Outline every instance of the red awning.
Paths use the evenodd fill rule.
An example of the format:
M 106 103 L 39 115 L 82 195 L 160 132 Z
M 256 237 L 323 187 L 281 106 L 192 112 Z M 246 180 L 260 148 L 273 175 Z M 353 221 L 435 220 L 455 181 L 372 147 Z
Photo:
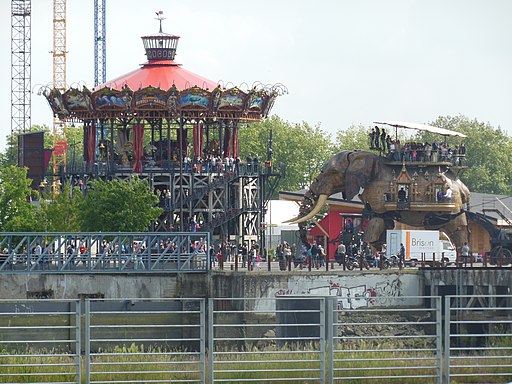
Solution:
M 96 90 L 107 87 L 120 90 L 126 85 L 134 91 L 150 86 L 164 90 L 168 90 L 174 84 L 180 91 L 186 89 L 196 86 L 205 89 L 213 90 L 218 85 L 214 82 L 181 67 L 181 64 L 178 64 L 171 60 L 152 60 L 145 64 L 140 68 L 127 74 L 123 75 L 104 84 L 98 86 L 93 89 Z

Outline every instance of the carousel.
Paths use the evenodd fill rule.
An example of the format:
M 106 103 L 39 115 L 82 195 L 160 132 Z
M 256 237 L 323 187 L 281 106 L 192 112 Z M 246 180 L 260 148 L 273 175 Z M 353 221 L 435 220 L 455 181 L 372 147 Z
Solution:
M 98 177 L 109 179 L 128 179 L 134 175 L 148 179 L 153 190 L 159 197 L 164 212 L 152 231 L 209 231 L 220 239 L 237 243 L 258 241 L 268 200 L 283 173 L 272 162 L 272 137 L 269 131 L 267 154 L 261 160 L 257 157 L 240 159 L 238 136 L 239 129 L 250 129 L 249 125 L 267 117 L 277 97 L 287 92 L 285 86 L 256 84 L 251 87 L 226 87 L 187 70 L 175 61 L 177 46 L 180 37 L 162 32 L 162 18 L 160 18 L 160 30 L 157 34 L 141 37 L 148 60 L 140 68 L 90 90 L 85 87 L 70 88 L 63 92 L 49 87 L 43 91 L 55 116 L 71 124 L 83 123 L 83 169 L 78 172 L 64 172 L 66 177 L 83 182 Z

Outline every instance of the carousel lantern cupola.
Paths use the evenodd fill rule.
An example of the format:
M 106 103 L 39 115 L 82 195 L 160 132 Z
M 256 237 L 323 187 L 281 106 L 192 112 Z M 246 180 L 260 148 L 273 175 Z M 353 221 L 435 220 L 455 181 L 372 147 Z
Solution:
M 179 36 L 171 35 L 163 32 L 162 27 L 162 22 L 165 18 L 163 16 L 163 11 L 158 11 L 156 14 L 160 24 L 159 33 L 154 35 L 143 36 L 142 39 L 148 61 L 163 60 L 174 60 L 175 58 L 178 42 L 180 38 Z

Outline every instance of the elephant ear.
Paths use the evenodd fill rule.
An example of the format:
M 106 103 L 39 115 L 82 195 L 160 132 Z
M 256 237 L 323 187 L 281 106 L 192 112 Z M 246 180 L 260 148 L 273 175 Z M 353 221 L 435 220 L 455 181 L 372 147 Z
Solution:
M 345 199 L 351 200 L 359 193 L 361 188 L 365 188 L 379 173 L 379 163 L 376 156 L 374 154 L 366 152 L 353 154 L 354 159 L 350 161 L 345 174 Z

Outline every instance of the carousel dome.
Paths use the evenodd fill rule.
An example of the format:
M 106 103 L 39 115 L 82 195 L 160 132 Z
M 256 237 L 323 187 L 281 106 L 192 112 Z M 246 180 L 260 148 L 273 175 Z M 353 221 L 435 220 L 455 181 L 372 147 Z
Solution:
M 159 88 L 163 90 L 169 90 L 174 84 L 179 91 L 196 86 L 204 89 L 213 90 L 217 85 L 217 83 L 183 68 L 182 65 L 174 62 L 178 43 L 180 37 L 162 32 L 162 22 L 163 18 L 160 12 L 158 20 L 160 21 L 160 28 L 159 33 L 142 37 L 143 43 L 148 61 L 139 68 L 133 71 L 118 77 L 103 84 L 97 86 L 93 89 L 96 90 L 107 87 L 114 89 L 120 90 L 127 86 L 134 91 L 144 88 L 149 87 Z

